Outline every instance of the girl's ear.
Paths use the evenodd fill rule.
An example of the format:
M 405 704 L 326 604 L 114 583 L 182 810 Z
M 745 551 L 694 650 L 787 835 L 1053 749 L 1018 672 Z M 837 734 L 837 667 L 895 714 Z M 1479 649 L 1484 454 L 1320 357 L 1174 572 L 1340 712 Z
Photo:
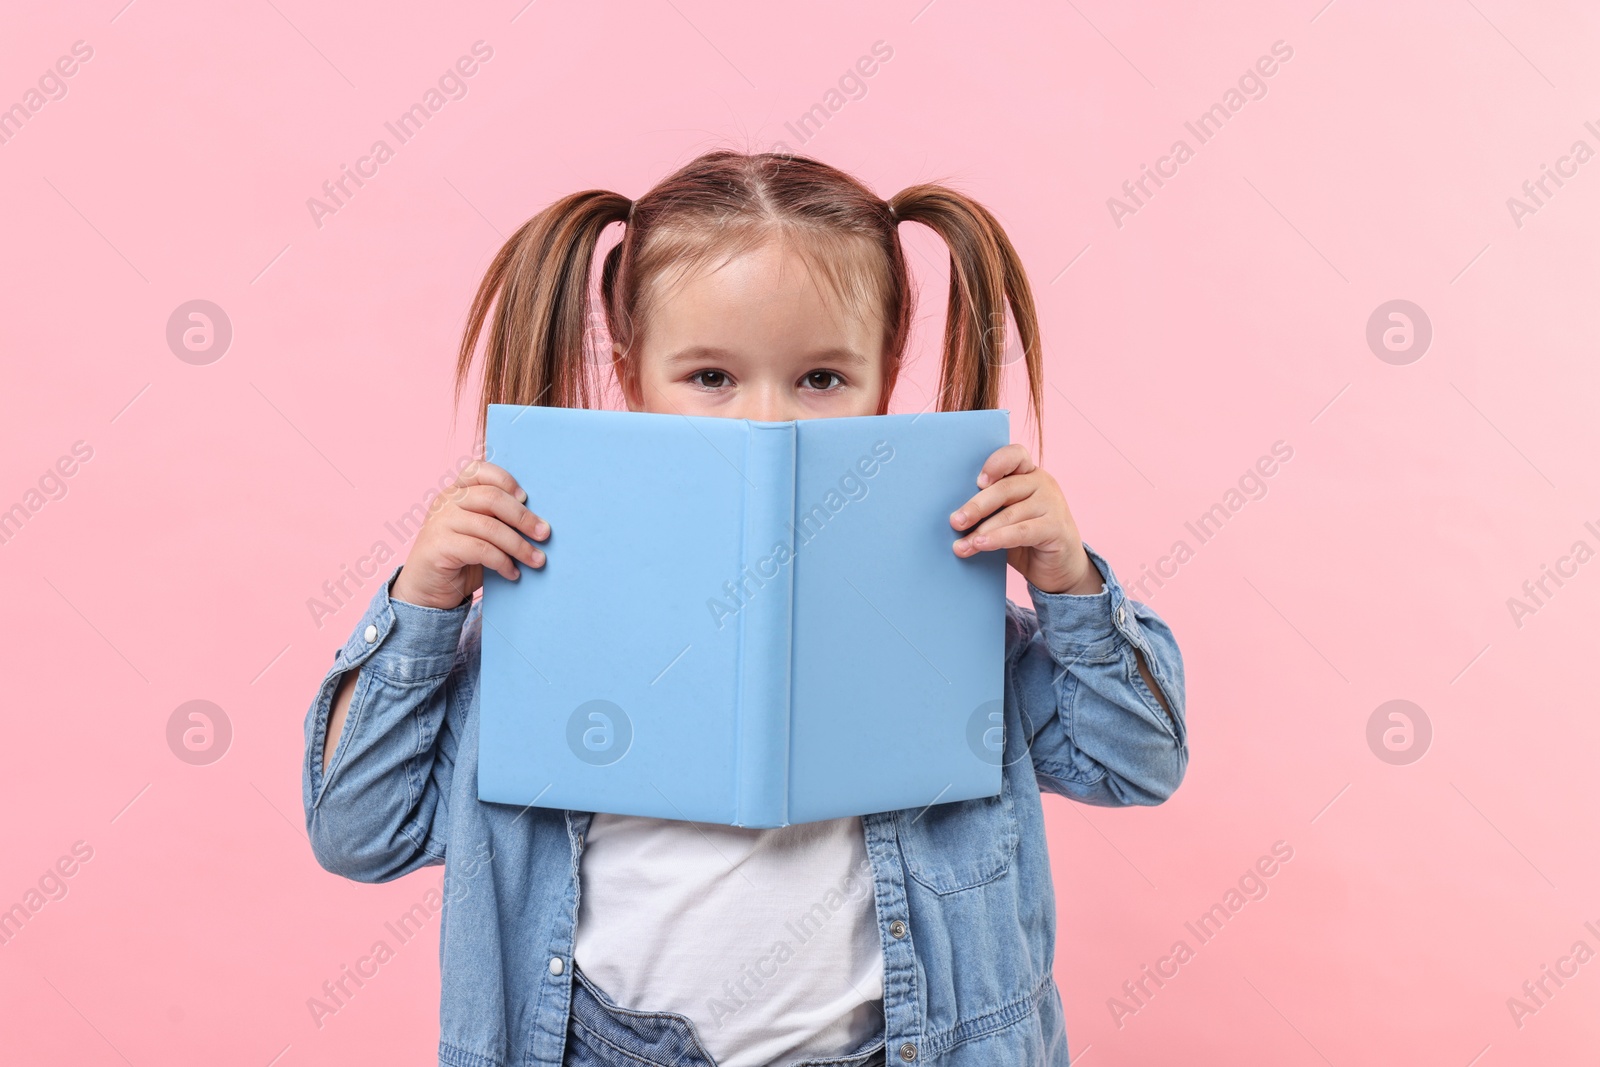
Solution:
M 613 365 L 628 411 L 641 411 L 640 397 L 636 393 L 638 384 L 630 371 L 634 369 L 628 366 L 621 344 L 614 341 L 612 346 L 613 356 Z
M 889 405 L 897 382 L 900 365 L 900 360 L 891 360 L 885 357 L 880 359 L 880 364 L 883 368 L 881 391 L 876 413 L 880 415 L 887 414 L 889 410 Z

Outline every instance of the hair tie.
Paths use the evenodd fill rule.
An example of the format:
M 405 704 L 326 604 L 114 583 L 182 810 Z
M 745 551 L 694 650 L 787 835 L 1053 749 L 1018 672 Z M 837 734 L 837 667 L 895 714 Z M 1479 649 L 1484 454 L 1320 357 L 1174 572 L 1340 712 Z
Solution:
M 626 222 L 631 223 L 633 218 L 634 208 L 636 201 L 630 199 L 630 204 Z
M 899 221 L 893 203 L 886 200 L 885 202 L 887 210 L 892 220 Z

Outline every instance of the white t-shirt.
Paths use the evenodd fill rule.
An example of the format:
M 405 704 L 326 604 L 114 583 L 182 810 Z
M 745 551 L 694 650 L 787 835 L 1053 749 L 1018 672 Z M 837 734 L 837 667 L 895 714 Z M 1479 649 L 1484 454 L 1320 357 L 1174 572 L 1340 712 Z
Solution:
M 635 816 L 593 815 L 581 861 L 575 961 L 619 1006 L 640 1011 L 669 1011 L 688 1016 L 718 1067 L 749 1067 L 846 1054 L 882 1028 L 883 966 L 870 869 L 860 818 L 850 817 L 763 830 Z

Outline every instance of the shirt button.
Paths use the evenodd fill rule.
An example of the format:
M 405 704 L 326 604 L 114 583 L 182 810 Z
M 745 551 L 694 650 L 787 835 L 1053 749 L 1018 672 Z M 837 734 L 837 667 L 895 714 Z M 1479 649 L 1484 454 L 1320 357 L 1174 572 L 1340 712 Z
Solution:
M 366 628 L 363 635 L 366 642 L 370 644 L 376 642 L 378 637 L 378 627 L 374 624 L 369 624 Z
M 564 964 L 562 958 L 558 956 L 550 958 L 549 965 L 549 972 L 553 975 L 558 976 L 562 974 L 564 969 Z
M 896 919 L 889 924 L 889 931 L 894 938 L 901 939 L 905 937 L 907 932 L 906 924 L 902 920 Z
M 1126 613 L 1125 606 L 1119 605 L 1116 614 L 1116 619 L 1119 626 L 1126 627 Z
M 917 1047 L 913 1044 L 908 1042 L 901 1045 L 899 1052 L 900 1058 L 907 1062 L 915 1060 L 917 1055 Z

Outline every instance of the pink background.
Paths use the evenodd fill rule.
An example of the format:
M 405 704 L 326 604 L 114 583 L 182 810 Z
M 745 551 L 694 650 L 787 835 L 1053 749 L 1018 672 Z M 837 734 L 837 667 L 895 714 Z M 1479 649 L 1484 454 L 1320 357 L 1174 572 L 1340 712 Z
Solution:
M 6 681 L 0 908 L 19 901 L 80 840 L 94 854 L 0 952 L 1 1056 L 8 1064 L 432 1063 L 438 1011 L 437 920 L 319 1029 L 305 1003 L 440 881 L 438 867 L 381 887 L 345 882 L 315 866 L 299 808 L 303 713 L 360 605 L 315 626 L 306 601 L 389 534 L 386 529 L 470 448 L 470 412 L 451 425 L 450 368 L 471 293 L 501 239 L 555 197 L 595 186 L 634 196 L 705 148 L 789 145 L 857 174 L 886 197 L 913 182 L 950 177 L 1000 215 L 1029 267 L 1040 300 L 1047 367 L 1045 465 L 1061 480 L 1087 539 L 1133 583 L 1278 440 L 1294 455 L 1149 601 L 1178 632 L 1188 671 L 1192 767 L 1175 799 L 1156 809 L 1105 810 L 1046 800 L 1060 917 L 1058 970 L 1072 1048 L 1083 1064 L 1569 1064 L 1600 1045 L 1600 962 L 1590 961 L 1519 1027 L 1506 1001 L 1600 925 L 1592 673 L 1600 562 L 1586 563 L 1518 626 L 1506 602 L 1581 539 L 1600 549 L 1594 316 L 1600 161 L 1589 161 L 1519 226 L 1505 202 L 1600 124 L 1596 21 L 1573 5 L 1459 2 L 1172 5 L 1141 15 L 1120 4 L 840 3 L 759 11 L 744 3 L 327 5 L 294 0 L 242 5 L 9 3 L 0 34 L 0 106 L 9 106 L 80 39 L 94 53 L 0 150 L 4 203 L 0 509 L 19 503 L 79 440 L 93 453 L 0 549 Z M 494 56 L 339 212 L 315 224 L 305 204 L 479 39 Z M 905 227 L 924 292 L 916 354 L 895 408 L 924 405 L 943 308 L 944 253 L 928 231 Z M 219 304 L 234 328 L 230 348 L 207 366 L 180 361 L 165 339 L 169 315 L 195 298 Z M 1394 298 L 1415 302 L 1432 322 L 1432 346 L 1405 366 L 1380 360 L 1365 340 L 1368 316 Z M 167 720 L 191 699 L 218 704 L 233 729 L 224 759 L 196 767 L 168 747 Z M 1433 729 L 1424 758 L 1395 766 L 1368 747 L 1368 718 L 1395 698 L 1419 705 Z M 1280 39 L 1294 54 L 1206 145 L 1184 129 Z M 1208 945 L 1185 930 L 1280 840 L 1294 855 Z M 786 129 L 881 39 L 894 54 L 804 145 Z M 1181 137 L 1196 153 L 1119 228 L 1106 202 Z M 1107 1002 L 1183 937 L 1196 955 L 1120 1027 Z

